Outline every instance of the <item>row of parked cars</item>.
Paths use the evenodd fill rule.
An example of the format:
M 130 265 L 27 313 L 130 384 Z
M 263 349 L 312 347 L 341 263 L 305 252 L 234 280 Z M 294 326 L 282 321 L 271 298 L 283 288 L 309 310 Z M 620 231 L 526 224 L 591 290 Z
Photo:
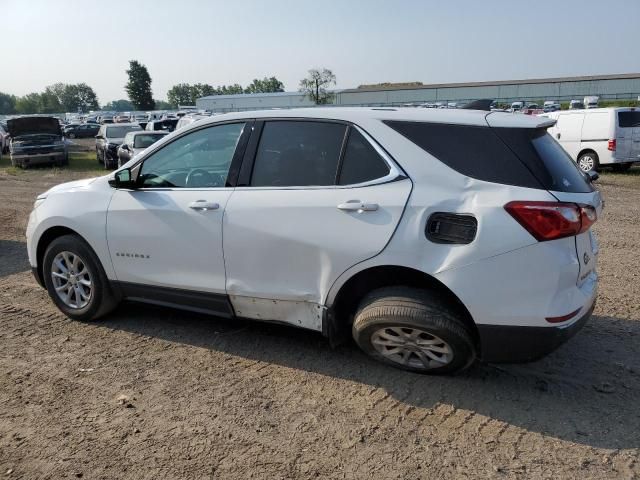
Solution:
M 211 115 L 200 113 L 186 113 L 180 117 L 166 116 L 149 121 L 147 117 L 139 122 L 116 123 L 108 122 L 101 124 L 94 121 L 64 124 L 57 117 L 41 116 L 26 116 L 9 119 L 5 122 L 0 122 L 0 153 L 10 153 L 12 165 L 24 168 L 35 165 L 50 165 L 63 166 L 68 164 L 68 141 L 80 138 L 96 138 L 96 154 L 98 162 L 104 165 L 105 169 L 115 168 L 125 163 L 136 154 L 169 133 Z

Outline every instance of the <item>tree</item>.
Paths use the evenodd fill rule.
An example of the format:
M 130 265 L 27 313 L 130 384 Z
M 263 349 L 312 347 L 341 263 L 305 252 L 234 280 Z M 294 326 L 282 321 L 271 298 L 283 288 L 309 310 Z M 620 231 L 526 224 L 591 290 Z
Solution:
M 41 110 L 41 97 L 39 93 L 31 93 L 21 97 L 18 97 L 16 100 L 15 107 L 16 113 L 23 114 L 28 114 L 39 113 Z
M 129 78 L 129 80 L 125 86 L 126 91 L 135 108 L 139 110 L 154 110 L 154 104 L 151 86 L 151 78 L 146 67 L 135 59 L 129 62 L 129 68 L 126 72 Z
M 195 84 L 191 87 L 191 101 L 188 105 L 195 105 L 196 100 L 203 97 L 217 94 L 217 90 L 212 86 L 208 84 L 199 83 Z
M 61 113 L 64 109 L 59 100 L 57 95 L 48 87 L 44 91 L 40 96 L 40 108 L 39 113 Z
M 249 94 L 258 93 L 284 92 L 284 84 L 275 77 L 266 78 L 266 77 L 261 80 L 259 79 L 254 79 L 250 85 L 246 87 L 244 92 Z
M 0 92 L 0 114 L 10 114 L 15 113 L 15 109 L 16 97 L 13 95 Z
M 102 108 L 102 110 L 111 111 L 128 111 L 135 110 L 134 106 L 129 100 L 123 99 L 118 100 L 114 100 L 106 104 Z
M 218 87 L 218 94 L 223 95 L 229 95 L 240 94 L 244 93 L 244 90 L 242 86 L 238 84 L 235 84 L 231 85 L 224 85 L 220 87 Z
M 324 68 L 322 70 L 316 69 L 312 69 L 308 71 L 308 76 L 300 81 L 300 91 L 305 93 L 316 105 L 330 103 L 334 96 L 332 92 L 326 91 L 328 86 L 336 84 L 336 78 L 331 70 Z
M 166 101 L 156 99 L 154 100 L 155 104 L 155 109 L 160 110 L 169 110 L 173 108 L 171 103 L 170 103 Z
M 91 87 L 84 83 L 77 84 L 67 85 L 64 91 L 63 101 L 62 103 L 66 111 L 75 111 L 80 110 L 82 111 L 97 110 L 99 107 L 97 96 Z
M 168 90 L 167 95 L 168 100 L 171 105 L 176 108 L 180 105 L 185 105 L 190 104 L 192 96 L 192 86 L 186 83 L 181 83 L 176 85 L 175 85 Z

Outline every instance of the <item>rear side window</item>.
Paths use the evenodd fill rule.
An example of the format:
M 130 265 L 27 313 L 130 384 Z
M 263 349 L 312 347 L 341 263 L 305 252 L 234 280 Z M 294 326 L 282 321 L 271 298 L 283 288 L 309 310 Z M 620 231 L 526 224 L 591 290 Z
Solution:
M 577 193 L 587 193 L 593 191 L 593 186 L 586 179 L 575 163 L 558 142 L 557 142 L 543 129 L 503 128 L 495 128 L 494 130 L 505 142 L 540 182 L 543 188 L 551 191 Z
M 563 192 L 585 193 L 593 190 L 573 161 L 557 142 L 547 134 L 546 129 L 497 128 L 415 122 L 384 122 L 453 169 L 464 175 L 480 180 L 509 185 Z
M 533 188 L 542 188 L 540 183 L 518 158 L 496 134 L 492 128 L 476 126 L 414 122 L 386 121 L 386 124 L 438 159 L 451 168 L 464 175 L 481 180 L 498 183 Z
M 285 187 L 290 186 L 325 186 L 334 185 L 343 142 L 347 126 L 337 123 L 304 121 L 269 121 L 264 124 L 253 168 L 251 186 Z
M 623 128 L 627 128 L 640 127 L 640 111 L 623 111 L 618 113 L 618 123 L 619 127 Z
M 338 182 L 339 185 L 348 185 L 362 183 L 384 177 L 389 174 L 390 168 L 374 148 L 357 129 L 352 128 L 350 132 L 345 152 L 340 171 Z

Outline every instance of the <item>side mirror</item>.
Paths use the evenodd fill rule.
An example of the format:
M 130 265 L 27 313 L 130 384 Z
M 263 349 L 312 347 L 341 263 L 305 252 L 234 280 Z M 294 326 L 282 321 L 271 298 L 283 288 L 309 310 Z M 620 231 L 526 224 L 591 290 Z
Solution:
M 101 139 L 104 138 L 100 135 L 96 135 L 95 138 L 97 139 Z
M 595 171 L 592 170 L 587 173 L 587 174 L 589 177 L 590 182 L 594 182 L 599 179 L 599 174 Z
M 136 187 L 135 182 L 132 178 L 131 170 L 129 168 L 116 171 L 113 178 L 108 180 L 109 186 L 119 189 L 121 188 L 126 189 L 133 189 Z
M 121 147 L 123 150 L 127 150 L 127 151 L 129 150 L 129 146 L 126 144 L 122 144 Z

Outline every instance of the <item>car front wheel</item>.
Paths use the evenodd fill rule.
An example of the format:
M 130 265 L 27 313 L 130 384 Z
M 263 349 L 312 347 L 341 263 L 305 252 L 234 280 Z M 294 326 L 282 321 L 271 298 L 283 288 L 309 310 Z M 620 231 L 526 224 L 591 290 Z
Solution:
M 455 373 L 465 369 L 473 363 L 476 357 L 476 353 L 472 335 L 455 311 L 431 292 L 409 287 L 387 287 L 373 291 L 363 299 L 355 316 L 352 331 L 355 341 L 363 351 L 376 359 L 401 369 L 422 373 L 435 374 Z
M 117 304 L 117 300 L 110 287 L 108 280 L 97 256 L 87 244 L 79 237 L 75 235 L 64 235 L 53 240 L 46 250 L 43 260 L 43 277 L 49 295 L 60 310 L 67 316 L 75 320 L 87 321 L 96 319 L 106 314 L 115 308 Z

